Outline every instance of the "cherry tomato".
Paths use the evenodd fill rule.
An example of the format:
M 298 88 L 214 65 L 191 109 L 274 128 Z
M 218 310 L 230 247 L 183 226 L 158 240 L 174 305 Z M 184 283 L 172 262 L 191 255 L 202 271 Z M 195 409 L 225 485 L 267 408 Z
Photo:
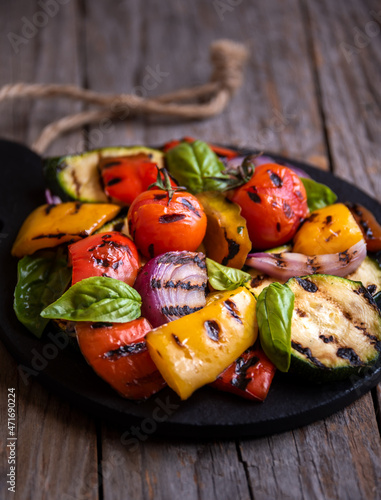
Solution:
M 292 239 L 301 222 L 308 214 L 307 198 L 305 189 L 302 182 L 292 170 L 283 166 L 269 163 L 256 167 L 253 175 L 249 182 L 234 191 L 231 200 L 241 206 L 241 214 L 246 220 L 250 239 L 254 248 L 266 250 L 281 245 Z
M 94 371 L 124 397 L 132 399 L 141 399 L 149 397 L 166 385 L 164 380 L 158 371 L 148 352 L 144 336 L 152 329 L 150 323 L 143 317 L 127 323 L 98 323 L 76 322 L 76 334 L 81 352 Z
M 100 167 L 105 193 L 109 196 L 126 204 L 130 205 L 137 196 L 148 189 L 149 185 L 155 182 L 157 178 L 157 167 L 155 163 L 151 162 L 148 155 L 142 153 L 137 155 L 112 158 L 104 158 L 100 163 Z M 173 180 L 171 185 L 175 186 Z
M 276 369 L 272 362 L 267 357 L 261 349 L 253 346 L 248 349 L 220 375 L 211 385 L 217 389 L 233 393 L 248 399 L 263 401 L 266 397 L 270 388 Z
M 132 286 L 136 278 L 140 264 L 139 255 L 135 245 L 127 236 L 117 232 L 109 232 L 92 235 L 69 246 L 69 257 L 73 268 L 72 277 L 72 284 L 92 276 L 106 276 L 120 280 Z
M 150 258 L 169 251 L 179 251 L 184 250 L 195 251 L 203 240 L 206 230 L 207 219 L 202 207 L 196 197 L 186 192 L 175 192 L 169 202 L 169 194 L 164 190 L 156 189 L 142 193 L 137 197 L 129 208 L 128 219 L 130 233 L 136 245 L 143 255 Z

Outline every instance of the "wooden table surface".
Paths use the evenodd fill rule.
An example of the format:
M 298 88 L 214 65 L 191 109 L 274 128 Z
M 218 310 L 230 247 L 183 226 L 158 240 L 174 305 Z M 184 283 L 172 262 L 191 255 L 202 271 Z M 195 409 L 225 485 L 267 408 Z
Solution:
M 0 85 L 12 82 L 51 82 L 72 83 L 102 92 L 137 92 L 142 88 L 150 96 L 209 80 L 208 46 L 214 39 L 227 38 L 244 42 L 251 51 L 243 86 L 222 115 L 206 121 L 175 122 L 170 120 L 141 118 L 104 127 L 94 126 L 59 139 L 47 153 L 60 154 L 107 145 L 157 144 L 187 135 L 212 141 L 269 150 L 312 163 L 350 181 L 375 198 L 381 197 L 381 6 L 378 0 L 286 0 L 145 1 L 36 0 L 10 1 L 0 2 Z M 252 440 L 193 442 L 164 440 L 151 435 L 131 450 L 121 442 L 121 431 L 71 405 L 33 380 L 27 387 L 19 377 L 15 360 L 1 346 L 1 498 L 34 499 L 248 499 L 381 499 L 380 387 L 330 418 L 290 432 Z M 81 104 L 64 100 L 37 102 L 24 101 L 0 105 L 0 136 L 31 144 L 46 123 L 83 108 Z M 7 491 L 6 418 L 7 390 L 16 387 L 17 411 L 17 450 L 16 495 Z M 145 76 L 154 70 L 160 71 L 156 84 L 144 89 Z

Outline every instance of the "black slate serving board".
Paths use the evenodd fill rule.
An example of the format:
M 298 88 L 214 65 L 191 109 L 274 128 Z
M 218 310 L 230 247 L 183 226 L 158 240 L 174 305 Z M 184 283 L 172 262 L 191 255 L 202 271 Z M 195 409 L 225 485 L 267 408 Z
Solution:
M 0 302 L 0 337 L 17 361 L 22 383 L 28 384 L 35 377 L 51 391 L 68 399 L 93 415 L 107 419 L 122 427 L 126 444 L 137 431 L 145 435 L 154 434 L 169 437 L 198 438 L 229 438 L 261 436 L 293 429 L 323 418 L 341 409 L 367 392 L 381 380 L 381 361 L 362 377 L 355 376 L 348 380 L 330 384 L 314 385 L 301 381 L 290 375 L 277 373 L 267 399 L 264 403 L 256 403 L 241 399 L 231 394 L 219 392 L 208 387 L 198 390 L 190 399 L 182 402 L 172 390 L 166 388 L 145 402 L 131 402 L 120 397 L 92 371 L 78 352 L 69 345 L 62 348 L 65 343 L 57 333 L 48 329 L 42 340 L 33 337 L 18 321 L 12 309 L 13 292 L 16 281 L 17 260 L 10 256 L 11 246 L 24 219 L 37 206 L 44 203 L 44 185 L 41 169 L 41 158 L 23 145 L 6 141 L 0 141 L 2 192 L 0 199 L 0 261 L 1 265 Z M 326 172 L 305 164 L 269 153 L 271 157 L 280 162 L 288 162 L 306 171 L 317 181 L 329 185 L 337 194 L 340 201 L 355 201 L 365 206 L 373 212 L 377 219 L 381 221 L 381 205 L 354 186 Z

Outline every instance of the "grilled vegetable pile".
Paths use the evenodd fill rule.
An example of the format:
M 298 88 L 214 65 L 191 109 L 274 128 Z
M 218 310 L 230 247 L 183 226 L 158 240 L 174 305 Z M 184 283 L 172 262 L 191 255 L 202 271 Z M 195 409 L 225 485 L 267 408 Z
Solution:
M 146 399 L 168 385 L 184 400 L 205 384 L 250 400 L 263 401 L 267 396 L 276 370 L 294 373 L 315 382 L 328 382 L 359 374 L 378 360 L 381 349 L 381 318 L 378 304 L 381 290 L 381 228 L 372 214 L 354 201 L 338 204 L 336 195 L 325 185 L 317 183 L 304 172 L 289 165 L 282 165 L 263 155 L 240 156 L 238 152 L 187 137 L 155 149 L 142 146 L 104 148 L 76 155 L 44 160 L 47 203 L 35 209 L 22 224 L 11 253 L 19 259 L 14 308 L 19 321 L 33 334 L 41 338 L 49 321 L 75 338 L 82 354 L 92 369 L 122 396 L 131 399 Z

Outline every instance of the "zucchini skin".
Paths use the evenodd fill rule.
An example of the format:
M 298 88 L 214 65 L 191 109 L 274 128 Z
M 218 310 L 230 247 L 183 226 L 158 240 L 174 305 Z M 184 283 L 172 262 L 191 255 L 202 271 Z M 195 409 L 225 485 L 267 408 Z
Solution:
M 43 173 L 47 186 L 51 191 L 55 195 L 59 197 L 63 201 L 73 201 L 74 199 L 63 189 L 58 181 L 57 174 L 64 162 L 67 157 L 63 156 L 64 157 L 56 157 L 52 158 L 44 159 L 43 164 Z
M 341 380 L 353 376 L 361 376 L 371 368 L 380 358 L 381 344 L 381 318 L 380 311 L 371 295 L 361 282 L 346 279 L 328 275 L 312 275 L 289 279 L 287 284 L 295 294 L 295 301 L 291 333 L 291 362 L 290 371 L 310 381 L 317 383 Z M 331 313 L 326 321 L 320 317 L 321 311 Z M 311 309 L 300 307 L 306 301 L 311 304 Z M 348 305 L 346 309 L 344 298 L 348 299 Z
M 143 146 L 121 146 L 117 147 L 106 147 L 92 150 L 79 154 L 48 158 L 43 160 L 43 173 L 48 187 L 54 195 L 59 196 L 62 201 L 79 201 L 93 203 L 110 201 L 104 191 L 102 180 L 99 170 L 99 163 L 101 158 L 109 157 L 114 158 L 142 153 L 145 153 L 152 158 L 160 168 L 163 166 L 164 158 L 163 153 L 159 150 Z M 71 171 L 74 178 L 66 178 L 69 171 Z M 84 177 L 79 174 L 84 171 Z

